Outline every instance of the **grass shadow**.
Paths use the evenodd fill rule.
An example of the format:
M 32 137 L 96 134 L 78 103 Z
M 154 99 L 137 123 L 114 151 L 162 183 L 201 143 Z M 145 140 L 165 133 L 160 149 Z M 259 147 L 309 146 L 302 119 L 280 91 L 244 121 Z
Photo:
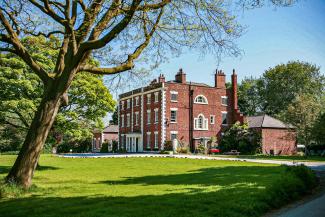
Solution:
M 50 166 L 46 166 L 38 165 L 36 169 L 38 171 L 54 170 L 57 170 L 61 168 Z M 0 166 L 0 174 L 5 174 L 9 172 L 11 168 L 11 166 Z
M 283 170 L 279 167 L 255 166 L 243 167 L 245 166 L 231 166 L 229 167 L 219 167 L 205 168 L 197 170 L 190 171 L 187 173 L 167 175 L 142 176 L 140 177 L 123 177 L 122 176 L 123 180 L 106 180 L 98 182 L 97 183 L 112 185 L 130 185 L 134 184 L 147 185 L 166 185 L 164 184 L 173 185 L 199 185 L 203 186 L 218 185 L 223 186 L 246 182 L 249 183 L 264 183 L 268 180 L 272 180 L 272 176 L 276 173 Z

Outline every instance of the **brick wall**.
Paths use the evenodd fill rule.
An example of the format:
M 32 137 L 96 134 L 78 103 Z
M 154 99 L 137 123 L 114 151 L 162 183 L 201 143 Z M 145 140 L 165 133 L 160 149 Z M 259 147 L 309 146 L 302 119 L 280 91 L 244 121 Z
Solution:
M 263 154 L 271 154 L 272 150 L 275 155 L 291 155 L 296 153 L 296 133 L 286 129 L 273 129 L 266 128 L 262 129 L 262 148 Z

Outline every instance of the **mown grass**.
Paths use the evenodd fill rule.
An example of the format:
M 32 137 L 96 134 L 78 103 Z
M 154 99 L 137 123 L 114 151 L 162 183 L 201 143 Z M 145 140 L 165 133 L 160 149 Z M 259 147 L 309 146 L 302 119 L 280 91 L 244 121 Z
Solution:
M 325 161 L 325 156 L 321 157 L 323 156 L 278 156 L 260 155 L 215 155 L 214 156 L 218 157 L 237 158 L 252 159 L 256 159 L 275 160 L 292 161 L 309 162 L 320 162 Z
M 198 160 L 188 159 L 151 158 L 85 159 L 73 159 L 53 157 L 49 155 L 42 155 L 40 161 L 41 167 L 35 173 L 33 190 L 23 193 L 16 194 L 14 198 L 9 198 L 11 190 L 4 186 L 4 198 L 0 199 L 0 213 L 6 216 L 79 216 L 83 217 L 94 216 L 195 216 L 250 217 L 259 216 L 271 208 L 279 205 L 304 193 L 310 187 L 302 181 L 300 172 L 293 172 L 289 169 L 282 166 L 241 162 Z M 0 159 L 0 178 L 4 177 L 13 163 L 16 156 L 2 155 Z M 286 182 L 285 187 L 280 183 Z M 303 189 L 298 193 L 297 188 Z M 294 192 L 298 194 L 290 197 Z

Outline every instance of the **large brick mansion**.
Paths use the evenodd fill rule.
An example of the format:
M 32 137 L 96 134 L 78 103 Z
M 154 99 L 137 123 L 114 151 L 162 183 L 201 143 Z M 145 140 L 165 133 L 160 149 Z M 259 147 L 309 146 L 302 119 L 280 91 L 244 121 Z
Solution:
M 213 136 L 220 137 L 223 130 L 233 123 L 237 121 L 243 122 L 244 117 L 238 109 L 237 102 L 237 76 L 234 69 L 231 79 L 232 84 L 230 88 L 226 88 L 226 75 L 221 71 L 217 71 L 214 76 L 215 85 L 211 86 L 202 83 L 190 82 L 186 81 L 186 75 L 181 68 L 172 81 L 165 81 L 165 77 L 161 75 L 148 86 L 130 91 L 119 96 L 119 147 L 124 148 L 129 152 L 156 151 L 164 149 L 164 145 L 166 141 L 176 139 L 188 145 L 193 152 L 199 143 L 206 143 Z

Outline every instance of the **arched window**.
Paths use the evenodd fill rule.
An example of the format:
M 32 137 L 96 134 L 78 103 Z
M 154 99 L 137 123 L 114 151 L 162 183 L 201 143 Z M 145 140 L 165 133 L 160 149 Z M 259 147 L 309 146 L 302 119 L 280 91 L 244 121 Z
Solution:
M 204 115 L 203 114 L 199 114 L 197 118 L 194 118 L 194 130 L 208 130 L 208 119 L 204 117 Z
M 194 103 L 201 104 L 208 104 L 208 101 L 206 97 L 202 95 L 198 95 L 198 97 L 197 95 L 194 101 Z

